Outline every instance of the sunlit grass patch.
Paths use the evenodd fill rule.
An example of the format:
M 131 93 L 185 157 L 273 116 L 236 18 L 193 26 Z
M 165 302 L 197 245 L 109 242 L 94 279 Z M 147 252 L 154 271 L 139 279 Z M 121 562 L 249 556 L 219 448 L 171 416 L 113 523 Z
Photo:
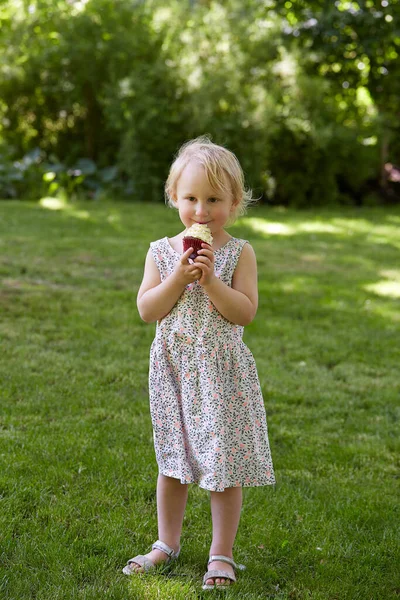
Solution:
M 120 572 L 130 557 L 147 552 L 157 537 L 155 486 L 157 469 L 154 456 L 147 387 L 149 350 L 155 328 L 140 321 L 135 304 L 149 242 L 181 230 L 176 212 L 161 205 L 110 203 L 71 203 L 58 210 L 32 203 L 0 203 L 0 360 L 0 527 L 1 533 L 0 596 L 6 600 L 170 598 L 207 598 L 201 588 L 211 536 L 208 493 L 191 485 L 183 532 L 181 557 L 168 574 L 128 578 Z M 212 596 L 244 599 L 355 600 L 396 598 L 399 588 L 399 533 L 398 529 L 400 385 L 400 314 L 398 308 L 399 259 L 398 240 L 399 210 L 333 209 L 300 212 L 259 207 L 230 228 L 231 234 L 249 240 L 256 251 L 259 271 L 259 308 L 256 320 L 245 329 L 244 339 L 255 356 L 264 396 L 277 479 L 277 488 L 247 488 L 234 558 L 247 566 L 233 588 Z

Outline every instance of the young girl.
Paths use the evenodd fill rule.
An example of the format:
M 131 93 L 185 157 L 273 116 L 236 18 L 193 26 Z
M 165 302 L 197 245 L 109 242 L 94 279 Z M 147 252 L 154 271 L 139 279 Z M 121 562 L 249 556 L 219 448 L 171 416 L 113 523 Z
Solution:
M 224 228 L 244 212 L 252 196 L 244 188 L 243 173 L 235 154 L 203 137 L 185 143 L 172 165 L 166 185 L 166 195 L 171 206 L 177 209 L 185 230 L 170 239 L 165 237 L 150 244 L 137 301 L 140 316 L 147 323 L 157 321 L 156 335 L 150 350 L 149 390 L 155 449 L 159 472 L 157 487 L 158 539 L 148 554 L 131 558 L 123 571 L 128 575 L 153 569 L 160 563 L 167 563 L 179 556 L 181 532 L 189 482 L 210 491 L 213 534 L 207 571 L 203 581 L 203 589 L 225 586 L 235 581 L 233 549 L 241 512 L 243 486 L 261 486 L 275 483 L 269 445 L 265 412 L 259 381 L 253 356 L 242 340 L 243 327 L 254 319 L 258 302 L 256 257 L 248 241 L 231 237 Z M 213 237 L 212 247 L 204 242 L 195 262 L 189 260 L 192 248 L 182 254 L 182 239 L 186 230 L 196 223 L 207 224 Z

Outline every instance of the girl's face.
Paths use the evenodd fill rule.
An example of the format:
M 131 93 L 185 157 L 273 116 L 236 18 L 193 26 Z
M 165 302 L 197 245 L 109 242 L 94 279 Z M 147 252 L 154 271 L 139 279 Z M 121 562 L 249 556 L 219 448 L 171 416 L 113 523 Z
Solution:
M 195 161 L 192 161 L 187 164 L 177 182 L 176 191 L 175 206 L 178 207 L 180 219 L 187 229 L 195 223 L 207 224 L 210 229 L 212 234 L 219 232 L 225 225 L 232 213 L 235 207 L 232 201 L 232 197 L 229 193 L 213 189 L 208 182 L 205 169 L 201 164 Z M 230 183 L 226 180 L 226 186 Z

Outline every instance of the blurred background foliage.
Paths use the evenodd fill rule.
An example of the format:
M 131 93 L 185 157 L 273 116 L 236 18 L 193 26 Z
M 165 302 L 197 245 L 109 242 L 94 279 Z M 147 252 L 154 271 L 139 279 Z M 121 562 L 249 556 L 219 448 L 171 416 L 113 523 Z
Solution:
M 226 145 L 238 155 L 254 195 L 269 203 L 298 207 L 338 204 L 367 205 L 400 202 L 400 0 L 325 1 L 235 0 L 218 1 L 196 0 L 3 0 L 0 10 L 0 198 L 56 196 L 125 197 L 143 201 L 163 201 L 163 183 L 173 156 L 183 141 L 208 132 L 215 142 Z

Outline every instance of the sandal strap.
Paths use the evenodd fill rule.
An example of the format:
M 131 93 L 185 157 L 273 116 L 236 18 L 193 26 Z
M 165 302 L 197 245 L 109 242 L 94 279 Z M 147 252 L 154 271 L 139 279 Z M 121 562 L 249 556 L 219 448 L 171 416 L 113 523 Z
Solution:
M 214 580 L 218 578 L 228 579 L 232 581 L 232 582 L 236 582 L 236 578 L 235 575 L 229 574 L 228 572 L 221 570 L 210 570 L 204 575 L 203 580 L 203 584 L 206 584 L 207 579 L 214 579 Z
M 154 564 L 150 559 L 143 555 L 139 555 L 129 560 L 128 561 L 125 569 L 126 569 L 125 573 L 128 574 L 127 571 L 131 572 L 135 572 L 134 571 L 130 565 L 134 563 L 144 568 L 142 569 L 146 572 L 155 568 Z
M 175 550 L 163 542 L 159 540 L 157 540 L 152 546 L 152 550 L 157 549 L 165 553 L 170 558 L 168 559 L 173 559 L 178 557 L 180 552 L 180 548 L 176 553 Z
M 234 569 L 243 570 L 246 568 L 244 565 L 235 563 L 235 562 L 232 558 L 222 555 L 211 555 L 208 560 L 207 567 L 211 562 L 216 561 L 218 561 L 226 563 L 232 566 Z

